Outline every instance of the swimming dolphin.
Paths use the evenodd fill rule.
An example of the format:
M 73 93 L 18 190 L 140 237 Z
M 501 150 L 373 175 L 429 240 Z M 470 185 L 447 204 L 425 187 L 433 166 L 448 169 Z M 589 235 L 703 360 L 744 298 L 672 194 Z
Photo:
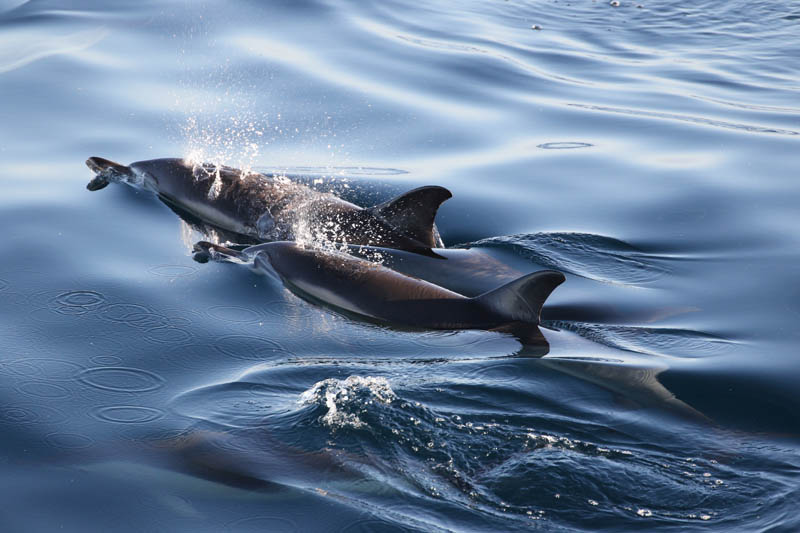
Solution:
M 364 319 L 390 325 L 427 329 L 481 329 L 511 333 L 524 345 L 520 355 L 545 355 L 547 343 L 538 327 L 542 305 L 551 292 L 565 280 L 565 276 L 558 271 L 544 270 L 523 276 L 498 288 L 471 298 L 425 281 L 402 274 L 382 265 L 343 253 L 307 248 L 292 242 L 276 242 L 259 245 L 240 251 L 201 241 L 195 245 L 196 259 L 201 262 L 211 258 L 223 260 L 232 259 L 252 264 L 257 271 L 277 274 L 288 288 L 302 297 L 340 309 Z
M 86 187 L 91 191 L 101 190 L 111 182 L 119 182 L 154 192 L 166 202 L 204 221 L 259 241 L 299 240 L 321 241 L 382 246 L 435 256 L 431 248 L 444 246 L 433 224 L 438 207 L 452 195 L 446 188 L 435 186 L 417 188 L 381 204 L 365 209 L 330 194 L 317 191 L 281 176 L 242 171 L 231 167 L 206 164 L 194 164 L 178 158 L 171 158 L 142 161 L 126 166 L 98 157 L 90 157 L 85 164 L 97 174 Z

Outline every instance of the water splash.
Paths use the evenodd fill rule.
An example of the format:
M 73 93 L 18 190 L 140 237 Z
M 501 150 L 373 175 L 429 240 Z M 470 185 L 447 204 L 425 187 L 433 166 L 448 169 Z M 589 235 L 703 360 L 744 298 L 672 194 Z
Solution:
M 344 380 L 328 379 L 319 382 L 309 389 L 302 393 L 298 401 L 302 405 L 318 405 L 327 407 L 327 413 L 319 419 L 326 425 L 334 429 L 347 427 L 356 428 L 362 428 L 367 424 L 360 418 L 359 414 L 367 410 L 371 404 L 378 402 L 387 405 L 395 401 L 397 397 L 387 380 L 381 377 L 359 376 L 350 376 Z

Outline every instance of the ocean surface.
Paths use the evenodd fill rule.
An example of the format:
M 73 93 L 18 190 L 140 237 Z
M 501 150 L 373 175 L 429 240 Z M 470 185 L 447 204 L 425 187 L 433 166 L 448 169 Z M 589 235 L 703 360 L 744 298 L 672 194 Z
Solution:
M 361 531 L 798 531 L 800 521 L 800 3 L 783 0 L 608 1 L 178 1 L 0 0 L 0 529 L 5 532 L 180 531 L 356 532 Z M 288 175 L 368 207 L 418 185 L 442 185 L 453 192 L 436 219 L 445 245 L 521 273 L 552 267 L 568 274 L 542 311 L 551 351 L 541 359 L 513 357 L 519 344 L 506 334 L 478 331 L 410 331 L 367 324 L 306 301 L 241 265 L 193 262 L 191 248 L 199 232 L 151 194 L 119 185 L 89 193 L 89 155 L 129 162 L 160 157 L 186 157 Z

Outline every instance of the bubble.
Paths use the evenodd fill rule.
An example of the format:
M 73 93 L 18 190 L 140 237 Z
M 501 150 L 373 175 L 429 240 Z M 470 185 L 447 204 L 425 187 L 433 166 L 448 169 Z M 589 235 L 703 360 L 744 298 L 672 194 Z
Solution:
M 98 408 L 93 411 L 93 416 L 101 420 L 109 422 L 125 424 L 139 424 L 148 423 L 159 419 L 163 417 L 165 413 L 160 409 L 148 407 L 129 405 L 117 405 Z
M 79 379 L 84 383 L 95 388 L 107 391 L 127 393 L 148 392 L 162 387 L 165 381 L 161 376 L 145 370 L 127 367 L 94 367 L 81 372 Z

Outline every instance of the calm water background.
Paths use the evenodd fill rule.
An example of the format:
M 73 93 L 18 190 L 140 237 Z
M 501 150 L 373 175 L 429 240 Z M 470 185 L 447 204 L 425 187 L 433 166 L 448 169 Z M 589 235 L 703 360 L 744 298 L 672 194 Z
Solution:
M 3 531 L 430 531 L 465 530 L 794 531 L 800 528 L 799 280 L 800 4 L 784 1 L 623 2 L 616 8 L 604 1 L 322 2 L 72 2 L 0 0 L 0 243 L 0 426 L 0 516 Z M 84 159 L 95 154 L 123 162 L 193 154 L 212 160 L 317 177 L 367 206 L 413 186 L 438 183 L 454 191 L 437 220 L 447 246 L 471 246 L 525 272 L 552 266 L 570 274 L 545 307 L 551 351 L 543 360 L 513 359 L 514 340 L 487 332 L 403 332 L 361 324 L 299 300 L 274 282 L 235 265 L 193 263 L 190 230 L 155 197 L 116 185 L 90 194 Z

